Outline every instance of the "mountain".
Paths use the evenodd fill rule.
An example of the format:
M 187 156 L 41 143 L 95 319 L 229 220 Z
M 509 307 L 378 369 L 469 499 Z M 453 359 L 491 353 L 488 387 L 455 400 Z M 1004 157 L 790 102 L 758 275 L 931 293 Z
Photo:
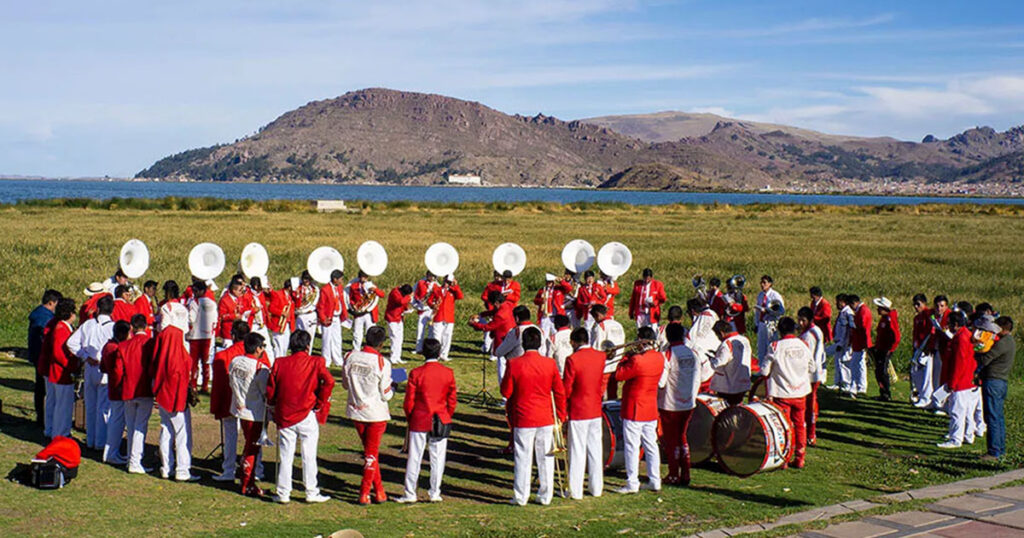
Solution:
M 449 173 L 473 173 L 489 185 L 598 187 L 665 190 L 779 190 L 805 192 L 958 192 L 965 190 L 995 194 L 1023 194 L 1024 127 L 1000 133 L 988 127 L 974 128 L 943 141 L 929 135 L 920 144 L 888 138 L 864 138 L 825 134 L 798 128 L 730 119 L 708 114 L 666 113 L 638 116 L 612 116 L 568 122 L 541 114 L 534 116 L 508 115 L 481 104 L 438 95 L 373 88 L 346 93 L 338 98 L 315 101 L 284 114 L 249 137 L 227 144 L 190 150 L 159 160 L 136 177 L 228 181 L 313 181 L 419 185 L 442 184 Z

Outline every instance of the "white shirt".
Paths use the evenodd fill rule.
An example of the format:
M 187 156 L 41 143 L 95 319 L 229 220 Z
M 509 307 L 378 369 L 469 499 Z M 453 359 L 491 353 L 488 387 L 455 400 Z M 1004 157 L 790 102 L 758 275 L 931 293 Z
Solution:
M 100 360 L 103 347 L 112 338 L 114 323 L 108 315 L 98 315 L 81 324 L 77 330 L 67 339 L 67 346 L 74 355 L 84 360 Z M 103 374 L 99 383 L 103 384 L 107 383 L 107 375 Z
M 810 328 L 802 333 L 800 338 L 812 352 L 812 357 L 817 367 L 811 377 L 810 382 L 815 383 L 824 381 L 826 377 L 826 357 L 824 339 L 823 334 L 819 327 L 812 324 Z
M 229 381 L 232 393 L 232 400 L 231 411 L 232 415 L 240 419 L 255 422 L 264 421 L 266 409 L 265 396 L 269 370 L 255 359 L 244 355 L 239 355 L 231 360 L 229 367 Z
M 567 358 L 574 353 L 571 343 L 570 338 L 572 330 L 564 329 L 555 332 L 551 339 L 549 348 L 551 353 L 551 356 L 557 363 L 560 375 L 564 373 L 564 369 Z
M 694 351 L 698 356 L 705 359 L 718 348 L 720 342 L 714 332 L 713 327 L 718 320 L 717 314 L 710 309 L 706 309 L 693 318 L 693 323 L 686 336 L 686 342 Z
M 855 323 L 854 313 L 850 305 L 845 305 L 838 315 L 833 335 L 833 340 L 834 344 L 845 348 L 849 346 L 849 342 L 850 332 Z
M 391 416 L 387 402 L 393 398 L 391 367 L 390 363 L 377 353 L 359 350 L 350 352 L 345 358 L 342 374 L 342 384 L 348 391 L 346 415 L 351 420 L 363 422 L 380 422 L 390 420 Z
M 607 347 L 612 347 L 621 345 L 625 343 L 625 333 L 621 324 L 613 319 L 606 319 L 599 323 L 595 323 L 591 329 L 590 346 L 597 350 L 602 351 Z M 604 373 L 609 373 L 614 372 L 624 355 L 624 350 L 620 349 L 615 354 L 613 359 L 606 362 Z
M 710 363 L 714 373 L 709 388 L 714 391 L 729 394 L 745 393 L 751 389 L 751 365 L 752 357 L 751 344 L 745 336 L 737 334 L 722 341 Z
M 188 300 L 189 320 L 189 324 L 190 328 L 186 335 L 186 339 L 190 340 L 207 339 L 212 339 L 215 335 L 215 327 L 218 320 L 218 310 L 217 305 L 211 298 L 203 296 L 197 299 L 193 297 Z
M 524 330 L 531 327 L 538 328 L 533 323 L 526 323 L 528 324 L 518 325 L 507 333 L 493 354 L 497 357 L 504 357 L 506 360 L 518 357 L 524 354 L 524 350 L 521 344 L 521 337 Z
M 676 345 L 671 347 L 666 356 L 665 373 L 663 377 L 667 383 L 658 390 L 658 405 L 659 409 L 670 411 L 684 411 L 694 408 L 700 384 L 700 365 L 696 355 L 691 348 L 685 345 Z
M 785 306 L 782 296 L 773 288 L 769 288 L 767 292 L 763 291 L 759 293 L 756 304 L 759 308 L 757 311 L 757 326 L 763 325 L 773 316 L 768 309 L 769 305 L 773 302 L 778 301 L 781 307 L 779 314 L 780 318 L 785 312 Z
M 761 374 L 767 376 L 767 396 L 777 398 L 801 398 L 810 393 L 811 376 L 815 373 L 818 367 L 814 360 L 810 350 L 803 341 L 795 337 L 785 337 L 772 343 L 766 356 L 761 362 Z

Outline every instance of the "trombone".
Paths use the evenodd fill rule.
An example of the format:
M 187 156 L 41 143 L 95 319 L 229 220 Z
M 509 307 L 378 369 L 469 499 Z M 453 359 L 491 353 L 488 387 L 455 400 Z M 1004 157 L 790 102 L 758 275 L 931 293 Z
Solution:
M 624 350 L 622 354 L 631 353 L 635 353 L 643 350 L 648 347 L 656 344 L 656 340 L 644 339 L 638 339 L 633 341 L 618 345 L 604 347 L 603 350 L 607 356 L 606 360 L 618 359 L 620 355 L 617 351 Z
M 563 434 L 563 424 L 559 418 L 557 412 L 557 408 L 554 393 L 552 393 L 551 398 L 554 421 L 553 432 L 553 445 L 549 456 L 554 456 L 554 461 L 559 490 L 559 495 L 564 498 L 566 494 L 565 479 L 563 475 L 568 473 L 568 461 L 566 440 Z M 559 467 L 559 459 L 562 463 L 562 468 Z M 565 469 L 564 474 L 561 468 Z

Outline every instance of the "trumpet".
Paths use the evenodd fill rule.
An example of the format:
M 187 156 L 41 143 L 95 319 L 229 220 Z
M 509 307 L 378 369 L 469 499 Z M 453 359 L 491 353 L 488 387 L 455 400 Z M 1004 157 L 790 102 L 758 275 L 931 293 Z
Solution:
M 546 285 L 543 289 L 542 297 L 541 310 L 542 316 L 548 316 L 552 313 L 549 310 L 549 305 L 552 293 L 550 288 Z
M 289 302 L 284 307 L 282 311 L 278 326 L 275 330 L 275 332 L 280 333 L 284 333 L 288 325 L 288 319 L 293 305 Z
M 607 360 L 617 359 L 621 355 L 618 351 L 623 350 L 623 353 L 635 354 L 646 350 L 656 345 L 656 341 L 648 339 L 640 339 L 618 345 L 606 345 L 603 349 L 607 356 Z
M 560 496 L 565 497 L 565 482 L 562 469 L 564 469 L 567 475 L 568 469 L 567 445 L 563 432 L 563 424 L 559 418 L 557 412 L 557 405 L 555 400 L 554 393 L 551 393 L 551 400 L 554 421 L 552 443 L 552 450 L 548 455 L 554 456 L 555 460 L 555 466 L 560 494 Z M 561 459 L 562 467 L 558 466 Z

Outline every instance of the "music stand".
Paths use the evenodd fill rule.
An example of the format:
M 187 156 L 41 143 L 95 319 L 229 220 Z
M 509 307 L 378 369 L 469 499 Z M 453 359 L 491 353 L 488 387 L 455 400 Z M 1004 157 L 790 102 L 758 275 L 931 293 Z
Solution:
M 501 402 L 501 400 L 490 394 L 487 388 L 487 377 L 486 373 L 491 361 L 486 358 L 481 360 L 482 366 L 481 373 L 482 379 L 481 386 L 481 390 L 471 396 L 469 400 L 470 402 L 477 401 L 484 407 L 498 407 Z

